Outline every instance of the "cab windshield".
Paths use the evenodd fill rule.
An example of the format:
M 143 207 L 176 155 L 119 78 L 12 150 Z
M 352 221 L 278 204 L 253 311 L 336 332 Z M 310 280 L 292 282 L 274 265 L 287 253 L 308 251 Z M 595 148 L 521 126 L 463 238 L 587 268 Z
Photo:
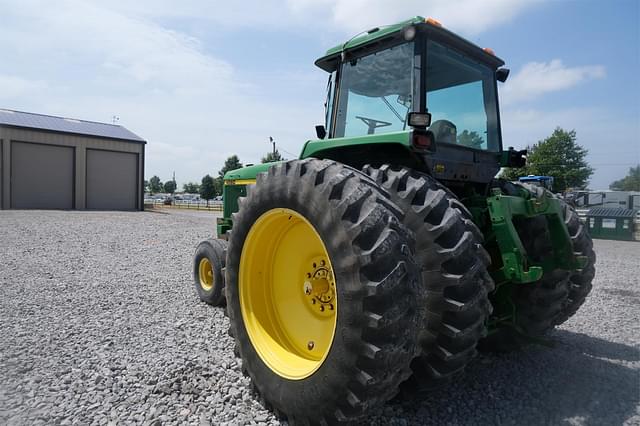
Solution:
M 491 68 L 439 43 L 429 40 L 427 46 L 426 99 L 428 112 L 432 114 L 432 123 L 430 129 L 434 134 L 436 143 L 454 144 L 476 149 L 495 151 L 499 150 L 499 138 L 496 95 L 494 74 Z
M 414 83 L 413 75 L 414 45 L 413 42 L 392 47 L 342 64 L 334 133 L 333 137 L 349 137 L 401 131 L 407 128 L 407 116 L 411 108 Z

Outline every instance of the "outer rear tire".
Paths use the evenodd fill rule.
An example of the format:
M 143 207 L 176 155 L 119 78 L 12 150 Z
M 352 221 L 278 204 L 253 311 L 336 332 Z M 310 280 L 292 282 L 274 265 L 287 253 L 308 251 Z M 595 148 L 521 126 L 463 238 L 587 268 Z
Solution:
M 369 177 L 349 167 L 332 161 L 305 159 L 273 165 L 267 173 L 258 175 L 256 185 L 250 189 L 247 197 L 239 200 L 240 209 L 233 219 L 233 229 L 230 233 L 227 263 L 227 301 L 231 327 L 230 334 L 234 336 L 244 371 L 250 376 L 255 389 L 270 409 L 294 422 L 304 424 L 329 424 L 354 421 L 363 417 L 370 408 L 382 404 L 396 394 L 400 383 L 410 376 L 410 363 L 419 350 L 417 342 L 418 328 L 423 319 L 423 313 L 419 308 L 424 302 L 424 293 L 419 284 L 418 269 L 413 260 L 413 239 L 401 222 L 401 213 Z M 243 295 L 251 288 L 265 284 L 260 282 L 248 282 L 242 268 L 244 246 L 251 247 L 253 235 L 258 235 L 261 218 L 270 217 L 274 209 L 289 209 L 304 217 L 313 227 L 322 241 L 330 258 L 336 285 L 336 330 L 326 356 L 309 376 L 294 379 L 286 378 L 270 365 L 251 338 L 256 329 L 247 318 L 247 306 Z M 272 250 L 279 242 L 275 238 L 265 245 L 265 252 Z M 291 256 L 292 269 L 298 260 Z M 294 297 L 285 303 L 296 303 Z
M 220 239 L 208 239 L 201 242 L 197 247 L 194 255 L 193 270 L 193 275 L 195 288 L 200 300 L 213 306 L 223 306 L 225 303 L 225 287 L 224 272 L 226 257 L 227 242 Z
M 404 212 L 404 223 L 416 236 L 416 260 L 421 268 L 422 287 L 427 291 L 427 313 L 420 338 L 422 353 L 412 364 L 414 374 L 408 385 L 412 388 L 427 388 L 442 384 L 461 371 L 476 354 L 477 341 L 486 334 L 486 323 L 492 308 L 487 297 L 494 285 L 487 271 L 490 258 L 482 246 L 482 235 L 471 219 L 471 215 L 451 192 L 430 176 L 407 168 L 393 170 L 390 166 L 384 165 L 379 169 L 366 165 L 363 170 L 388 192 L 391 198 Z

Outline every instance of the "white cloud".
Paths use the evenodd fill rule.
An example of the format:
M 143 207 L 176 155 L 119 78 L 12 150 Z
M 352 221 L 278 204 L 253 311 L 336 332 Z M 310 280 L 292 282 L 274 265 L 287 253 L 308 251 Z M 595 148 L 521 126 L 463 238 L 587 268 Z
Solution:
M 238 154 L 244 162 L 257 162 L 270 148 L 266 138 L 271 134 L 283 149 L 297 154 L 306 138 L 312 137 L 314 123 L 322 119 L 323 73 L 317 70 L 318 82 L 306 76 L 297 79 L 272 69 L 273 85 L 297 88 L 299 93 L 311 93 L 317 83 L 316 107 L 303 104 L 290 104 L 265 96 L 261 81 L 241 81 L 232 64 L 208 53 L 197 38 L 167 28 L 146 15 L 103 3 L 69 0 L 55 3 L 25 1 L 4 7 L 0 27 L 0 48 L 6 60 L 0 61 L 0 107 L 108 122 L 113 115 L 119 116 L 121 124 L 148 140 L 146 164 L 146 177 L 157 174 L 165 181 L 174 170 L 180 183 L 199 179 L 206 173 L 215 175 L 228 155 Z
M 87 0 L 127 15 L 165 21 L 174 19 L 191 21 L 198 20 L 216 24 L 216 29 L 271 27 L 277 27 L 281 28 L 285 25 L 297 25 L 295 21 L 288 21 L 289 5 L 281 0 L 244 0 L 241 4 L 231 1 L 192 0 L 186 1 L 164 0 L 113 0 L 106 2 L 99 0 Z
M 531 100 L 547 93 L 568 89 L 587 81 L 606 77 L 605 68 L 600 65 L 569 67 L 565 66 L 560 59 L 554 59 L 549 62 L 532 62 L 525 64 L 519 72 L 510 78 L 501 89 L 501 100 L 505 105 L 513 103 Z
M 343 30 L 354 34 L 372 27 L 389 24 L 417 15 L 430 16 L 440 20 L 445 27 L 466 35 L 476 35 L 494 26 L 508 21 L 542 0 L 409 0 L 398 2 L 382 0 L 287 0 L 293 12 L 300 14 L 328 14 L 331 22 L 337 27 Z
M 107 4 L 98 0 L 86 0 L 129 16 L 165 21 L 174 19 L 200 20 L 224 29 L 236 28 L 276 28 L 280 30 L 288 28 L 303 28 L 323 31 L 336 30 L 348 36 L 375 26 L 391 24 L 417 15 L 430 16 L 441 20 L 447 27 L 468 35 L 475 35 L 493 26 L 510 20 L 530 7 L 547 0 L 406 0 L 395 2 L 384 0 L 244 0 L 240 8 L 237 3 L 205 0 L 194 0 L 179 2 L 168 0 L 112 0 Z
M 14 99 L 23 96 L 29 96 L 37 94 L 37 92 L 44 89 L 46 85 L 42 80 L 31 80 L 12 75 L 0 74 L 0 92 L 1 96 L 7 99 Z
M 437 17 L 447 27 L 465 34 L 475 34 L 511 19 L 533 5 L 532 1 L 487 0 L 483 1 L 462 0 L 455 2 L 443 0 L 409 1 L 400 4 L 382 1 L 292 0 L 285 2 L 249 0 L 240 7 L 236 4 L 198 0 L 192 2 L 115 0 L 110 2 L 67 0 L 58 2 L 36 1 L 6 2 L 0 0 L 0 51 L 4 52 L 0 66 L 0 107 L 108 122 L 113 114 L 120 117 L 120 123 L 148 140 L 146 166 L 146 177 L 156 174 L 166 181 L 175 170 L 179 183 L 198 180 L 206 173 L 216 175 L 227 155 L 238 154 L 245 163 L 259 161 L 261 155 L 269 150 L 268 136 L 273 136 L 282 150 L 296 155 L 306 139 L 313 137 L 313 125 L 322 120 L 325 75 L 309 65 L 308 72 L 300 73 L 272 65 L 268 70 L 257 69 L 242 73 L 248 80 L 242 80 L 233 64 L 211 54 L 218 49 L 215 39 L 198 37 L 197 22 L 209 30 L 213 23 L 223 27 L 250 28 L 257 25 L 275 27 L 331 28 L 351 34 L 372 26 L 390 23 L 418 14 Z M 585 138 L 607 138 L 597 126 L 583 127 L 584 120 L 598 122 L 596 113 L 577 111 L 568 114 L 533 111 L 509 110 L 504 114 L 505 141 L 520 147 L 545 136 L 557 125 L 576 128 Z M 542 81 L 543 91 L 518 73 L 501 89 L 517 100 L 528 99 L 553 90 L 559 90 L 600 75 L 603 71 L 597 67 L 569 68 L 553 61 L 541 70 L 567 70 L 553 74 L 570 75 L 554 85 Z M 180 32 L 168 28 L 172 19 L 185 20 Z M 282 100 L 282 87 L 293 94 Z M 328 37 L 324 30 L 317 37 Z
M 237 3 L 205 0 L 194 0 L 179 2 L 168 0 L 141 0 L 133 2 L 128 0 L 113 0 L 108 3 L 94 0 L 93 3 L 130 16 L 161 20 L 184 19 L 207 22 L 224 29 L 235 28 L 302 28 L 327 31 L 327 29 L 336 30 L 351 35 L 375 26 L 391 24 L 418 15 L 434 17 L 442 21 L 445 26 L 466 35 L 476 35 L 494 26 L 509 21 L 529 8 L 548 0 L 407 0 L 397 2 L 380 0 L 243 0 L 241 8 Z

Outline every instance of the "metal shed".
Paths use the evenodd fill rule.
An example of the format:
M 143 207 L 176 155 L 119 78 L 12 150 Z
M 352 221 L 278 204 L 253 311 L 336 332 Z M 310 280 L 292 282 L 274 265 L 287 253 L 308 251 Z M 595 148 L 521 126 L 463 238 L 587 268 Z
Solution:
M 112 210 L 143 210 L 143 188 L 145 141 L 122 126 L 4 109 L 0 109 L 0 209 L 89 209 Z
M 586 216 L 590 234 L 593 238 L 623 240 L 634 240 L 634 221 L 635 211 L 630 209 L 618 208 L 597 207 L 589 210 Z

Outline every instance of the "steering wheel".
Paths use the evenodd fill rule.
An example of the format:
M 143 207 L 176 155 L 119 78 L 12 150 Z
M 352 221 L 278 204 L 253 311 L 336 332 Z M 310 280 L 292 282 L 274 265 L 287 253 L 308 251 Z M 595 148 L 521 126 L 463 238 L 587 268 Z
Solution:
M 393 123 L 388 122 L 365 117 L 361 116 L 354 117 L 364 122 L 368 127 L 367 135 L 368 134 L 369 135 L 374 134 L 375 130 L 375 129 L 383 127 L 389 126 Z

